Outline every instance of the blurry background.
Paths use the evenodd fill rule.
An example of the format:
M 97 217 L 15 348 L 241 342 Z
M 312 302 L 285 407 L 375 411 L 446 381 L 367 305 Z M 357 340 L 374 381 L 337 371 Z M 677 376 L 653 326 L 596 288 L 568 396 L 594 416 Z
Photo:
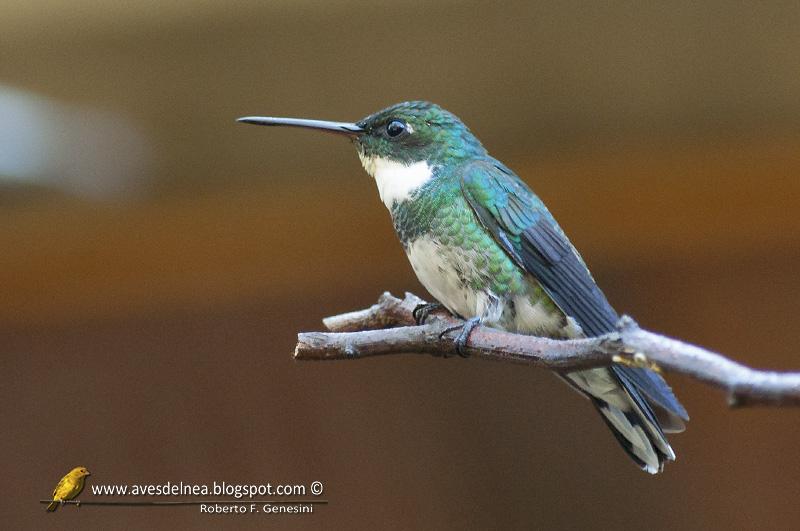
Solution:
M 794 3 L 754 6 L 718 1 L 651 6 L 632 2 L 597 8 L 574 2 L 518 2 L 490 8 L 481 2 L 152 1 L 130 2 L 31 0 L 0 5 L 0 341 L 4 430 L 0 443 L 8 487 L 0 501 L 9 529 L 53 526 L 182 528 L 191 526 L 262 527 L 264 516 L 205 516 L 195 508 L 66 508 L 48 516 L 38 502 L 72 466 L 88 466 L 93 483 L 324 482 L 330 505 L 302 517 L 276 517 L 281 528 L 525 528 L 544 527 L 691 528 L 782 528 L 798 522 L 800 411 L 789 409 L 727 411 L 723 394 L 681 377 L 669 378 L 693 417 L 687 432 L 672 438 L 679 459 L 655 479 L 633 467 L 589 405 L 544 371 L 474 360 L 397 357 L 345 363 L 294 363 L 290 357 L 297 331 L 321 329 L 321 317 L 367 306 L 384 290 L 425 293 L 414 277 L 371 182 L 347 142 L 321 134 L 238 125 L 235 117 L 256 113 L 353 121 L 396 101 L 429 98 L 459 115 L 495 155 L 517 171 L 542 196 L 585 257 L 613 305 L 652 329 L 693 341 L 759 367 L 799 369 L 800 358 L 793 341 L 800 311 L 800 59 L 800 11 Z

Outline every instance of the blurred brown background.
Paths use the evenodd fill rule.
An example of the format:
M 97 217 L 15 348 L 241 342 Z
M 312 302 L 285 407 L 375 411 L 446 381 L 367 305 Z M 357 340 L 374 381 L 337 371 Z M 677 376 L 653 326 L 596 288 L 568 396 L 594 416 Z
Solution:
M 463 118 L 492 152 L 526 179 L 546 201 L 587 260 L 612 303 L 647 327 L 702 344 L 755 366 L 800 369 L 794 337 L 800 309 L 800 59 L 800 10 L 794 2 L 756 6 L 718 1 L 647 7 L 633 1 L 600 8 L 574 2 L 513 3 L 491 8 L 480 2 L 101 2 L 97 0 L 31 0 L 0 5 L 0 332 L 4 433 L 0 439 L 6 482 L 1 502 L 5 528 L 216 527 L 443 529 L 482 528 L 787 528 L 798 524 L 800 412 L 792 409 L 728 411 L 722 394 L 679 376 L 669 378 L 693 417 L 687 433 L 671 438 L 680 459 L 655 478 L 634 468 L 589 405 L 544 371 L 474 360 L 399 357 L 344 363 L 296 364 L 290 357 L 297 331 L 320 329 L 320 317 L 372 304 L 382 290 L 424 292 L 411 272 L 372 184 L 347 143 L 321 134 L 236 125 L 237 115 L 265 114 L 354 120 L 396 101 L 421 98 L 438 102 Z M 324 482 L 330 505 L 305 516 L 206 516 L 195 508 L 66 508 L 48 516 L 38 503 L 68 469 L 79 464 L 93 471 L 90 483 Z

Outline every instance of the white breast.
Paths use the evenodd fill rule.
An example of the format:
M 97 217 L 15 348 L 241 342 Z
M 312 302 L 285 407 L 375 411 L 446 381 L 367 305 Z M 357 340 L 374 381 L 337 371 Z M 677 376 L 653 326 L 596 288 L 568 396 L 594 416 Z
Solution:
M 419 280 L 432 295 L 449 310 L 465 318 L 482 317 L 485 323 L 491 325 L 498 323 L 503 309 L 499 298 L 489 291 L 472 289 L 461 280 L 454 264 L 458 263 L 462 271 L 462 275 L 474 276 L 472 261 L 466 254 L 475 252 L 443 247 L 437 242 L 429 238 L 423 237 L 409 243 L 407 250 L 408 258 Z
M 438 243 L 428 238 L 422 237 L 408 244 L 407 253 L 410 262 L 419 280 L 433 296 L 450 310 L 469 317 L 474 316 L 477 308 L 476 292 L 467 290 L 459 278 L 455 269 L 445 255 L 445 252 Z
M 365 157 L 359 153 L 362 164 L 367 173 L 375 179 L 382 202 L 383 202 L 390 211 L 395 201 L 402 201 L 408 198 L 412 192 L 427 182 L 432 176 L 432 171 L 425 160 L 408 165 L 385 158 L 375 157 Z

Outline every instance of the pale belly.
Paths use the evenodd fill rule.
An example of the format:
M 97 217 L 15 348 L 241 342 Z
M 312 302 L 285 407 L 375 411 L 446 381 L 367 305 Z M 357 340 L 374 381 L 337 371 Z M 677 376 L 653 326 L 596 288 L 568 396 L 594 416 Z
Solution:
M 444 246 L 432 239 L 423 237 L 411 242 L 406 249 L 409 260 L 419 280 L 432 295 L 450 311 L 464 318 L 480 317 L 485 325 L 509 331 L 559 338 L 580 336 L 581 331 L 573 319 L 566 318 L 544 293 L 533 278 L 521 271 L 519 281 L 493 283 L 489 271 L 480 269 L 476 264 L 483 263 L 478 257 L 478 251 Z
M 450 311 L 464 318 L 481 317 L 483 325 L 513 332 L 556 338 L 576 338 L 584 336 L 582 330 L 573 318 L 565 316 L 544 293 L 536 280 L 522 271 L 526 279 L 518 290 L 505 291 L 487 288 L 487 272 L 476 269 L 475 251 L 449 247 L 429 238 L 422 237 L 406 245 L 408 258 L 419 280 L 432 295 Z M 608 420 L 633 446 L 633 452 L 654 471 L 659 467 L 642 427 L 631 423 L 624 413 L 632 409 L 629 395 L 609 369 L 603 367 L 558 375 L 574 388 L 606 404 L 601 412 Z M 672 453 L 667 445 L 663 451 Z

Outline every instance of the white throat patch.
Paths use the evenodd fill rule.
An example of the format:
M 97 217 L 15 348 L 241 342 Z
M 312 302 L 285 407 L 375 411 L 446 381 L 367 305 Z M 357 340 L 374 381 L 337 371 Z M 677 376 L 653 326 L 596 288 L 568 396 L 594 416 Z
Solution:
M 413 191 L 425 184 L 432 176 L 432 171 L 425 160 L 407 165 L 387 159 L 378 157 L 367 157 L 359 153 L 362 164 L 367 173 L 375 179 L 381 200 L 390 211 L 395 202 L 407 199 Z

